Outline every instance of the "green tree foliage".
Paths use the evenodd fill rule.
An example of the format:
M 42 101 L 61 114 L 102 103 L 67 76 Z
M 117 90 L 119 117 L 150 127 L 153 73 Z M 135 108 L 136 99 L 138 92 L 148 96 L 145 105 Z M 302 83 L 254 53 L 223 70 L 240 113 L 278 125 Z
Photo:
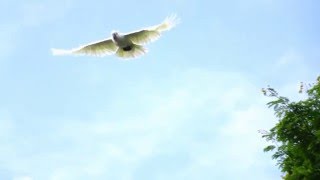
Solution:
M 303 84 L 300 88 L 300 93 L 307 93 L 307 98 L 298 102 L 291 102 L 288 98 L 281 96 L 273 89 L 269 87 L 261 91 L 267 96 L 273 97 L 276 99 L 266 104 L 270 107 L 268 108 L 273 108 L 276 116 L 279 120 L 275 126 L 268 131 L 264 132 L 262 137 L 268 141 L 273 143 L 272 144 L 264 148 L 264 152 L 273 151 L 272 159 L 276 159 L 281 171 L 285 173 L 284 179 L 289 180 L 320 180 L 320 76 L 319 76 L 316 83 L 309 85 L 308 89 L 303 92 Z

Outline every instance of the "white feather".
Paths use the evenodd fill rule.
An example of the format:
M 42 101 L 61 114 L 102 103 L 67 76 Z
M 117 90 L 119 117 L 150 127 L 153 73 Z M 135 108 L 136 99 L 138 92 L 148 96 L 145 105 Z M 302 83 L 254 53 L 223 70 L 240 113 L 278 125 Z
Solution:
M 102 56 L 109 55 L 115 53 L 115 52 L 118 48 L 110 38 L 108 39 L 102 40 L 90 43 L 86 45 L 83 45 L 77 48 L 71 49 L 70 50 L 58 49 L 52 48 L 52 54 L 55 55 L 83 55 Z
M 161 35 L 162 32 L 167 31 L 171 29 L 177 25 L 179 22 L 180 24 L 180 19 L 178 19 L 176 15 L 172 15 L 168 17 L 160 24 L 144 29 L 130 33 L 126 34 L 125 37 L 129 38 L 131 41 L 135 43 L 140 45 L 144 45 L 159 39 Z
M 52 54 L 56 56 L 63 55 L 67 55 L 72 54 L 72 51 L 67 50 L 59 49 L 52 48 L 51 50 Z
M 170 16 L 169 16 L 159 25 L 155 27 L 156 30 L 160 32 L 167 31 L 171 29 L 180 23 L 182 21 L 177 17 L 178 16 L 174 14 Z
M 161 24 L 157 25 L 137 31 L 129 33 L 122 35 L 118 42 L 110 38 L 98 41 L 69 50 L 59 49 L 52 48 L 51 50 L 53 55 L 68 55 L 75 54 L 80 55 L 78 54 L 97 56 L 101 56 L 113 54 L 115 53 L 118 57 L 125 58 L 134 58 L 142 55 L 147 52 L 145 48 L 142 45 L 152 42 L 160 38 L 161 34 L 165 31 L 169 30 L 176 26 L 180 21 L 176 15 L 171 15 L 164 20 Z M 133 46 L 132 50 L 126 52 L 123 48 L 127 46 Z M 120 42 L 121 39 L 121 44 Z

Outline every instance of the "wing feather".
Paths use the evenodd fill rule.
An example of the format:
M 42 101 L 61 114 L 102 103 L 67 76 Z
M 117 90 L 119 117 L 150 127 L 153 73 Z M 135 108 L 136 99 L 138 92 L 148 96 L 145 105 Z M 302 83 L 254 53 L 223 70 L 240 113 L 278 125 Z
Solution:
M 133 42 L 133 43 L 141 45 L 145 45 L 146 44 L 154 41 L 158 39 L 159 39 L 161 34 L 157 31 L 153 30 L 141 30 L 136 32 L 134 32 L 126 35 L 124 36 Z
M 167 31 L 171 29 L 179 23 L 179 19 L 174 15 L 167 17 L 161 24 L 150 27 L 145 29 L 130 33 L 126 34 L 125 37 L 126 37 L 132 41 L 132 42 L 140 45 L 144 45 L 148 43 L 152 42 L 160 38 L 162 32 Z
M 69 50 L 56 49 L 52 49 L 52 53 L 55 55 L 63 55 L 72 54 L 83 55 L 102 56 L 109 55 L 115 53 L 115 52 L 118 48 L 113 42 L 111 39 L 111 38 L 91 43 L 81 46 L 78 48 L 73 49 Z

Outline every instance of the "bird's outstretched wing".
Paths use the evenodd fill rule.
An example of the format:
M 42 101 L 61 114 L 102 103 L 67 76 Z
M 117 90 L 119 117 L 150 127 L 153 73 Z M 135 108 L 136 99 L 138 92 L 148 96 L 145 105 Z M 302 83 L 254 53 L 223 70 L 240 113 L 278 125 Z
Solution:
M 179 19 L 175 16 L 177 15 L 174 15 L 167 17 L 161 24 L 144 29 L 130 33 L 126 34 L 125 37 L 131 40 L 133 43 L 141 45 L 145 45 L 146 44 L 154 41 L 160 38 L 162 32 L 165 31 L 172 29 L 175 26 L 179 23 Z
M 98 41 L 81 46 L 78 48 L 73 49 L 69 50 L 57 49 L 51 49 L 54 56 L 55 55 L 71 55 L 69 54 L 85 55 L 102 56 L 109 55 L 115 53 L 118 48 L 110 38 L 100 41 Z

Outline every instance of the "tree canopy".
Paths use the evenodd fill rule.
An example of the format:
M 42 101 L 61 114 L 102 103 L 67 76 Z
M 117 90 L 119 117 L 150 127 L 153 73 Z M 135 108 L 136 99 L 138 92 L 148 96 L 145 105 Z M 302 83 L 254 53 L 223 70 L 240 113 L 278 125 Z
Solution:
M 320 179 L 320 75 L 314 84 L 308 86 L 306 90 L 303 92 L 304 85 L 300 85 L 300 93 L 306 93 L 308 98 L 295 102 L 291 102 L 287 97 L 279 96 L 278 92 L 272 88 L 262 89 L 264 95 L 276 98 L 267 104 L 269 108 L 273 108 L 276 116 L 279 120 L 273 128 L 263 133 L 263 138 L 272 143 L 272 144 L 264 148 L 264 152 L 273 151 L 272 159 L 276 159 L 281 171 L 285 173 L 284 179 L 289 180 L 298 180 L 303 179 L 307 180 Z

